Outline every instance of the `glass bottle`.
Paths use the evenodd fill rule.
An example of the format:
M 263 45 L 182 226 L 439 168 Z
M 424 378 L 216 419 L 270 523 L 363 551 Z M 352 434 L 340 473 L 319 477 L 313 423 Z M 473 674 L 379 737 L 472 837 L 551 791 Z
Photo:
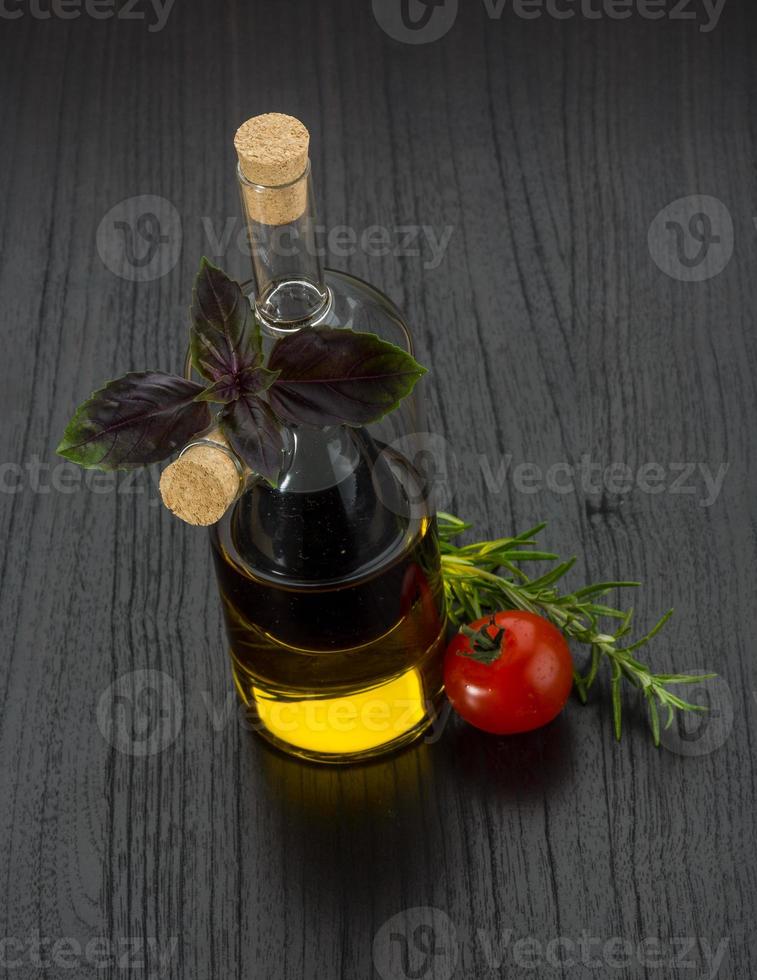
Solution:
M 423 478 L 399 449 L 424 428 L 418 390 L 380 422 L 363 428 L 290 426 L 285 433 L 286 451 L 279 485 L 275 488 L 254 475 L 248 475 L 235 502 L 209 533 L 230 646 L 235 684 L 257 730 L 272 743 L 297 756 L 323 762 L 348 762 L 381 754 L 411 742 L 433 722 L 443 690 L 441 665 L 446 621 L 435 516 L 429 510 Z M 318 324 L 370 332 L 413 353 L 411 336 L 398 310 L 380 291 L 350 275 L 320 268 L 309 164 L 307 160 L 303 173 L 285 184 L 268 185 L 251 182 L 240 163 L 238 178 L 252 247 L 255 309 L 268 348 L 279 336 Z

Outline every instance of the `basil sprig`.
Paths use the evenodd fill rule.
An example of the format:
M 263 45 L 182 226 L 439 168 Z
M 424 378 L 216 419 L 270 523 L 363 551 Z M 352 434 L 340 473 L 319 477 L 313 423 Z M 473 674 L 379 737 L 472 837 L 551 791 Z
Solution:
M 394 410 L 426 371 L 405 351 L 372 334 L 325 326 L 307 327 L 277 340 L 265 364 L 260 326 L 238 283 L 203 257 L 195 282 L 191 307 L 190 348 L 192 365 L 204 383 L 161 372 L 131 373 L 105 384 L 78 408 L 67 427 L 57 453 L 84 467 L 105 470 L 128 469 L 164 460 L 209 427 L 213 418 L 209 404 L 218 404 L 215 420 L 236 453 L 254 471 L 275 484 L 282 464 L 284 424 L 363 426 Z

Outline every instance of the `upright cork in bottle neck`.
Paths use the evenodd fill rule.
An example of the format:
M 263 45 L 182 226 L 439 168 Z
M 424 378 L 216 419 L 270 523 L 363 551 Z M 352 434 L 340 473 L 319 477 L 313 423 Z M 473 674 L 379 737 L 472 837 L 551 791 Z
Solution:
M 238 173 L 243 206 L 247 222 L 255 284 L 255 304 L 260 318 L 273 332 L 297 329 L 323 315 L 328 308 L 329 292 L 324 283 L 316 234 L 315 208 L 310 188 L 310 169 L 308 159 L 309 135 L 305 126 L 297 119 L 280 113 L 269 113 L 251 118 L 239 127 L 234 140 L 239 162 Z
M 295 222 L 307 208 L 307 182 L 309 135 L 307 128 L 294 117 L 279 113 L 267 113 L 249 119 L 240 126 L 235 135 L 234 144 L 238 156 L 245 207 L 249 217 L 262 224 L 276 226 Z

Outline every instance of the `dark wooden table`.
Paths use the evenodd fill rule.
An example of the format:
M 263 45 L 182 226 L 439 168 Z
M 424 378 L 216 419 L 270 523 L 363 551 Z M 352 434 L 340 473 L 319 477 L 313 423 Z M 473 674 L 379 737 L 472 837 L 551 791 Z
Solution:
M 8 2 L 0 19 L 0 191 L 2 632 L 0 746 L 0 976 L 31 978 L 144 975 L 196 980 L 259 978 L 711 977 L 746 978 L 755 972 L 755 634 L 757 335 L 754 322 L 757 237 L 756 23 L 746 1 L 730 0 L 713 30 L 701 2 L 689 5 L 697 20 L 592 17 L 526 19 L 491 2 L 432 10 L 428 30 L 447 34 L 427 43 L 398 19 L 397 6 L 368 1 L 176 3 L 163 20 L 147 2 L 96 8 Z M 499 740 L 450 722 L 439 737 L 379 764 L 336 771 L 299 765 L 267 749 L 236 717 L 206 534 L 180 525 L 156 503 L 155 473 L 92 482 L 53 454 L 65 422 L 91 388 L 128 369 L 181 367 L 192 276 L 203 252 L 246 277 L 231 139 L 240 120 L 268 109 L 294 113 L 309 125 L 322 221 L 336 247 L 330 263 L 376 282 L 406 310 L 431 374 L 428 424 L 455 457 L 445 503 L 489 536 L 549 520 L 544 545 L 579 558 L 572 579 L 639 577 L 646 587 L 633 598 L 641 625 L 673 605 L 676 618 L 646 653 L 660 670 L 716 669 L 723 681 L 691 696 L 712 708 L 709 719 L 674 727 L 656 751 L 638 703 L 628 699 L 625 738 L 613 743 L 606 676 L 586 708 L 573 701 L 557 722 L 533 736 Z M 396 255 L 372 256 L 362 234 L 378 224 Z M 141 213 L 157 214 L 165 241 L 149 242 L 154 225 L 134 223 Z

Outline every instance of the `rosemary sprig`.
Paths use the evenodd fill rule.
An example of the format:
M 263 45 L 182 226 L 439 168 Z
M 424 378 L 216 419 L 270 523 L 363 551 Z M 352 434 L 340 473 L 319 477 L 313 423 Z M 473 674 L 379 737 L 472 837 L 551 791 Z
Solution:
M 672 610 L 665 613 L 650 631 L 634 642 L 626 642 L 632 628 L 633 608 L 624 611 L 601 601 L 611 590 L 637 586 L 641 583 L 626 581 L 608 581 L 585 586 L 570 593 L 561 594 L 556 585 L 574 565 L 575 558 L 560 562 L 557 555 L 537 549 L 536 536 L 547 526 L 542 523 L 517 536 L 459 546 L 453 540 L 472 526 L 447 513 L 439 513 L 438 518 L 442 557 L 442 571 L 450 618 L 458 626 L 500 609 L 514 608 L 531 611 L 548 617 L 568 638 L 589 646 L 589 657 L 584 674 L 574 668 L 574 683 L 580 699 L 585 703 L 603 660 L 609 662 L 614 731 L 618 741 L 622 733 L 621 681 L 628 681 L 645 698 L 655 745 L 660 745 L 660 708 L 665 712 L 665 729 L 672 724 L 676 711 L 705 711 L 704 707 L 684 700 L 669 690 L 671 686 L 701 682 L 717 675 L 656 674 L 633 655 L 660 631 L 672 614 Z M 525 561 L 559 562 L 541 575 L 533 579 L 519 565 Z M 600 623 L 604 618 L 616 621 L 614 632 L 602 629 Z

